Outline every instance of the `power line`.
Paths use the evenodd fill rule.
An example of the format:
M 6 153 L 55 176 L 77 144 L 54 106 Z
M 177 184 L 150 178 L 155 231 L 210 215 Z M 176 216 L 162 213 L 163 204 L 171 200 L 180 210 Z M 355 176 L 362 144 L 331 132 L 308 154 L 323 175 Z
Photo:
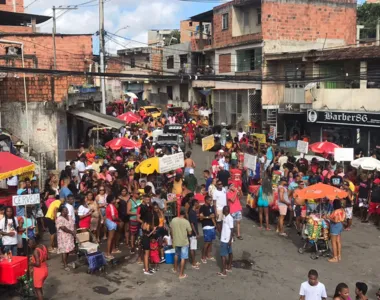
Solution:
M 26 9 L 39 0 L 35 0 L 33 1 L 23 8 Z

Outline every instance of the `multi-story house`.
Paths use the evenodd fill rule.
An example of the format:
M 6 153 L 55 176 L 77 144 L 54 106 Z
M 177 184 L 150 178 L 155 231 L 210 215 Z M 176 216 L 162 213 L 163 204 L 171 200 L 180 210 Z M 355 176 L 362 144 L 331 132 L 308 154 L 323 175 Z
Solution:
M 269 125 L 277 125 L 278 102 L 275 85 L 266 83 L 261 75 L 265 73 L 268 77 L 276 74 L 266 60 L 268 54 L 336 47 L 356 43 L 356 1 L 339 0 L 335 1 L 298 0 L 287 2 L 276 0 L 234 0 L 215 7 L 211 10 L 192 17 L 190 21 L 199 23 L 199 35 L 192 38 L 192 61 L 193 67 L 197 67 L 199 74 L 234 75 L 247 75 L 252 78 L 247 81 L 206 81 L 196 80 L 191 82 L 197 101 L 208 102 L 212 99 L 215 123 L 225 122 L 239 127 L 252 121 L 259 123 L 263 117 L 264 130 Z M 211 24 L 210 35 L 203 34 L 204 24 Z M 211 99 L 204 96 L 206 90 L 210 92 Z

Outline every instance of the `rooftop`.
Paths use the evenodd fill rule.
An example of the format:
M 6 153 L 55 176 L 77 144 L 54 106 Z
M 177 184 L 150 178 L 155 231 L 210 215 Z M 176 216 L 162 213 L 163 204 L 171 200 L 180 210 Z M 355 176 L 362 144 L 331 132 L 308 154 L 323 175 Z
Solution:
M 46 16 L 38 15 L 23 13 L 19 13 L 4 11 L 0 11 L 0 25 L 9 26 L 23 26 L 32 22 L 32 19 L 35 19 L 37 25 L 38 24 L 48 21 L 51 18 L 51 16 Z
M 354 46 L 352 47 L 348 47 L 332 49 L 324 50 L 313 50 L 298 52 L 290 52 L 280 53 L 266 54 L 266 60 L 278 60 L 301 59 L 306 61 L 309 60 L 323 61 L 348 60 L 356 60 L 367 59 L 380 58 L 380 46 L 362 46 L 358 47 Z
M 209 11 L 204 12 L 194 16 L 190 17 L 190 20 L 196 22 L 203 22 L 212 23 L 213 21 L 213 10 L 209 10 Z

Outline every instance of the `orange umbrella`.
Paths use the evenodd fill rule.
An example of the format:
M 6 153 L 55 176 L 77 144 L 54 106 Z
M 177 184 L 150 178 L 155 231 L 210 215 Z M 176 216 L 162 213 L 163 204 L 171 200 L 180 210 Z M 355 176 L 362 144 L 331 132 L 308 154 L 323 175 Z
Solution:
M 317 183 L 319 184 L 312 185 L 305 188 L 301 190 L 296 190 L 293 196 L 299 200 L 314 199 L 316 199 L 327 198 L 332 201 L 336 199 L 337 198 L 344 198 L 348 196 L 348 193 L 345 191 L 333 186 L 321 183 Z

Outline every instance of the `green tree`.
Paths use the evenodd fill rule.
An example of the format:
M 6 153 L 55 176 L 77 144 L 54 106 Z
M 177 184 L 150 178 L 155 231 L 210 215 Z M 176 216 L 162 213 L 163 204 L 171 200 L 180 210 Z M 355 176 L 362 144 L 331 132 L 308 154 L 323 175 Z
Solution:
M 178 30 L 172 30 L 170 36 L 165 39 L 165 46 L 169 46 L 169 44 L 172 45 L 176 44 L 180 44 L 180 31 Z
M 358 6 L 357 11 L 357 24 L 360 25 L 364 25 L 364 30 L 361 30 L 361 38 L 376 38 L 376 26 L 377 22 L 380 17 L 380 3 L 363 3 L 362 5 Z

